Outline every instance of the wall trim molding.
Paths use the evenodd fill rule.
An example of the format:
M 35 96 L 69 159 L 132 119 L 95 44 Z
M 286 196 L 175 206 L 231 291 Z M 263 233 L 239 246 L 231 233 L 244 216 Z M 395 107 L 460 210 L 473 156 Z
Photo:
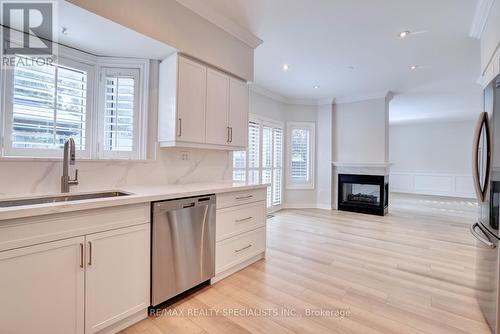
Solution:
M 481 38 L 491 10 L 493 4 L 495 0 L 479 0 L 476 6 L 475 12 L 472 23 L 470 28 L 469 35 L 471 37 L 479 39 Z
M 180 4 L 194 12 L 208 21 L 222 29 L 247 45 L 254 49 L 264 42 L 258 37 L 234 21 L 219 13 L 209 6 L 206 5 L 204 1 L 188 0 L 175 0 L 180 3 Z
M 389 180 L 390 192 L 428 195 L 443 196 L 465 198 L 475 198 L 475 194 L 473 186 L 472 174 L 442 173 L 427 171 L 391 171 Z
M 367 94 L 337 98 L 335 100 L 335 104 L 342 104 L 358 102 L 376 99 L 391 99 L 396 95 L 392 92 L 390 91 L 386 91 L 384 92 L 379 92 Z
M 269 98 L 276 101 L 289 105 L 303 105 L 314 106 L 333 105 L 335 102 L 335 98 L 311 99 L 295 99 L 283 96 L 259 85 L 254 83 L 250 84 L 250 90 L 258 94 Z

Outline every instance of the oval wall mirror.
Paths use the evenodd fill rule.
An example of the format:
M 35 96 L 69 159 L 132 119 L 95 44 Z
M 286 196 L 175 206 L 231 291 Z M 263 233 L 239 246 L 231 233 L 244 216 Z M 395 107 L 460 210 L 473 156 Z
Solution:
M 474 136 L 473 153 L 473 174 L 475 191 L 479 201 L 484 202 L 486 197 L 489 183 L 491 159 L 491 134 L 488 114 L 484 112 L 481 113 L 477 123 Z

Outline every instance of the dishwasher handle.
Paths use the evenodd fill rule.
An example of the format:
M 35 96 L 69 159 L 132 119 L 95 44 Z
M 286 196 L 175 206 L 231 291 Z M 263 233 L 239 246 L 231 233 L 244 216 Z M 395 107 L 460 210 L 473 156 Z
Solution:
M 478 222 L 475 223 L 470 226 L 470 231 L 473 236 L 484 244 L 489 248 L 493 249 L 496 248 L 496 245 L 490 241 L 489 242 L 488 237 L 487 235 L 480 226 Z M 483 234 L 487 237 L 485 238 L 481 237 L 476 231 L 476 228 L 479 228 Z

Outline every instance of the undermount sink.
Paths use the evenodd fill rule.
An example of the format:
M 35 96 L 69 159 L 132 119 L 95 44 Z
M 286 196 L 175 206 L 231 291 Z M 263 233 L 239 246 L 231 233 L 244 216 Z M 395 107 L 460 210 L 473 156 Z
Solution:
M 74 201 L 92 199 L 106 198 L 126 196 L 131 195 L 123 192 L 115 191 L 111 192 L 103 192 L 83 194 L 66 195 L 62 195 L 47 197 L 43 197 L 23 199 L 18 199 L 6 200 L 0 201 L 0 208 L 21 206 L 43 204 L 53 203 Z

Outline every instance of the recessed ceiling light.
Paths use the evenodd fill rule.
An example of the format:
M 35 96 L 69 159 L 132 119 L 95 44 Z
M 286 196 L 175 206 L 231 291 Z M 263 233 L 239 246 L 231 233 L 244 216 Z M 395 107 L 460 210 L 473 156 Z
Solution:
M 319 89 L 319 86 L 318 85 L 314 85 L 313 88 L 315 89 Z
M 289 69 L 289 65 L 288 64 L 284 64 L 282 67 L 283 69 L 283 71 L 288 71 Z
M 411 67 L 410 65 L 410 70 L 415 70 L 419 68 L 419 65 L 412 65 Z
M 407 31 L 402 31 L 399 33 L 399 37 L 403 39 L 409 36 L 411 33 L 410 31 L 406 30 Z

